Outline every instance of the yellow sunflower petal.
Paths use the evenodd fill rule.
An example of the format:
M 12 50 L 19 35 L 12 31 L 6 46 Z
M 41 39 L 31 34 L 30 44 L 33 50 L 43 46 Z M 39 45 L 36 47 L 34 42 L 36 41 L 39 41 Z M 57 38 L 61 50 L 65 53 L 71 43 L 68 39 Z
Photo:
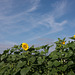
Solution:
M 29 47 L 27 43 L 22 43 L 22 47 L 24 50 L 28 50 Z
M 65 40 L 64 42 L 61 43 L 64 44 L 65 44 Z
M 75 34 L 74 37 L 75 39 Z

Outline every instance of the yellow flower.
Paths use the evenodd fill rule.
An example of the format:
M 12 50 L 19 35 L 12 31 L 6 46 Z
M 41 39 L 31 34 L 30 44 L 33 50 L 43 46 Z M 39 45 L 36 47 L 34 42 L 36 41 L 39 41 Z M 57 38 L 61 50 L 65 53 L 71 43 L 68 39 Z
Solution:
M 74 37 L 75 39 L 75 34 Z
M 61 43 L 64 44 L 65 44 L 65 40 L 64 42 Z
M 24 50 L 28 50 L 29 47 L 27 43 L 22 43 L 22 47 Z

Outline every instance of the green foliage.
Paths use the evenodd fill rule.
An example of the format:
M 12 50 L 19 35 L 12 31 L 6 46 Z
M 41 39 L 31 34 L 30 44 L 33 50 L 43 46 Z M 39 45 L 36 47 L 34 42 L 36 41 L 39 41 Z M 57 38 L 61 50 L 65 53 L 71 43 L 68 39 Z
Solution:
M 34 48 L 34 45 L 32 45 L 25 53 L 22 48 L 22 43 L 19 47 L 19 45 L 13 45 L 15 46 L 10 49 L 5 50 L 2 55 L 1 53 L 0 56 L 0 75 L 75 75 L 75 41 L 70 42 L 70 40 L 67 44 L 63 45 L 61 42 L 65 41 L 66 43 L 65 38 L 62 40 L 59 38 L 58 39 L 59 41 L 54 42 L 56 43 L 56 47 L 54 51 L 52 52 L 47 56 L 46 57 L 46 53 L 48 53 L 50 47 L 51 47 L 54 45 L 48 46 L 49 44 L 42 46 Z M 39 51 L 37 51 L 41 49 L 45 50 L 40 52 Z M 71 37 L 71 39 L 75 40 L 75 38 Z M 32 53 L 35 53 L 33 56 Z

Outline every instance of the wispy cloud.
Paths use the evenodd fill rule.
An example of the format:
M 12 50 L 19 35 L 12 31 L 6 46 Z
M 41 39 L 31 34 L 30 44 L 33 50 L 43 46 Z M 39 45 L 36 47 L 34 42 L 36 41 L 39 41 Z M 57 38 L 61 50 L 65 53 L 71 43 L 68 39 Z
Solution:
M 1 18 L 2 22 L 1 20 L 2 24 L 1 27 L 0 27 L 2 31 L 6 31 L 7 33 L 11 33 L 11 30 L 15 29 L 17 30 L 13 32 L 12 35 L 15 34 L 21 33 L 24 32 L 29 31 L 35 27 L 39 26 L 39 24 L 42 24 L 46 26 L 47 28 L 47 26 L 52 28 L 52 29 L 60 25 L 64 25 L 67 21 L 64 20 L 63 22 L 59 23 L 55 22 L 55 19 L 59 16 L 61 17 L 62 15 L 65 11 L 64 10 L 66 6 L 66 3 L 64 2 L 60 3 L 60 2 L 54 6 L 54 11 L 53 9 L 52 14 L 47 14 L 49 15 L 46 14 L 40 17 L 40 21 L 38 21 L 37 17 L 36 19 L 33 17 L 31 17 L 33 16 L 26 12 L 31 12 L 37 9 L 38 5 L 38 2 L 39 4 L 40 0 L 35 0 L 34 2 L 34 0 L 30 2 L 32 3 L 31 6 L 32 4 L 31 8 L 24 12 L 23 10 L 23 13 L 20 13 L 16 15 L 10 16 L 2 16 Z M 24 26 L 24 27 L 21 25 L 15 25 L 20 22 L 23 21 L 25 24 L 25 22 L 29 24 L 27 25 Z M 3 29 L 1 28 L 4 27 Z M 31 23 L 31 27 L 30 25 Z M 56 16 L 57 14 L 57 17 Z M 35 24 L 36 23 L 38 24 Z M 20 30 L 22 31 L 19 31 Z
M 54 11 L 52 13 L 55 18 L 59 18 L 63 16 L 66 12 L 67 7 L 68 3 L 68 2 L 69 1 L 65 0 L 60 1 L 62 0 L 58 1 L 53 4 L 52 5 L 53 9 L 54 7 Z
M 5 39 L 6 35 L 16 35 L 20 33 L 29 31 L 32 27 L 33 29 L 33 26 L 26 25 L 24 25 L 25 23 L 29 23 L 28 22 L 33 20 L 32 19 L 31 16 L 27 13 L 29 13 L 36 10 L 38 7 L 38 3 L 39 5 L 40 0 L 30 0 L 32 1 L 28 0 L 23 0 L 23 2 L 21 1 L 20 3 L 18 0 L 17 4 L 13 4 L 15 3 L 15 0 L 10 0 L 12 1 L 8 0 L 4 0 L 0 1 L 0 40 L 3 39 Z M 14 43 L 9 41 L 2 41 L 4 42 L 0 42 L 1 46 L 0 44 L 0 49 L 3 50 L 12 46 L 14 45 L 12 44 L 16 44 L 18 43 Z M 17 9 L 20 7 L 20 4 L 22 8 L 26 10 L 22 10 L 21 12 L 17 12 L 21 9 Z M 23 22 L 24 24 L 23 24 L 19 24 L 19 22 L 22 22 L 23 20 Z M 32 25 L 34 23 L 32 22 L 30 24 Z M 17 10 L 16 13 L 15 12 L 14 14 L 15 10 Z M 16 9 L 13 8 L 16 7 Z M 11 42 L 11 46 L 10 44 Z M 14 6 L 15 5 L 17 6 Z M 29 18 L 29 21 L 28 20 Z
M 55 3 L 53 6 L 54 10 L 49 13 L 45 14 L 42 16 L 41 15 L 39 22 L 38 20 L 36 25 L 38 25 L 36 27 L 41 25 L 47 27 L 47 28 L 51 28 L 51 30 L 46 33 L 45 33 L 41 35 L 37 35 L 34 37 L 28 40 L 31 41 L 35 39 L 40 38 L 49 34 L 58 32 L 63 30 L 63 26 L 67 23 L 67 20 L 64 20 L 60 22 L 56 22 L 56 19 L 60 19 L 59 18 L 63 16 L 61 15 L 64 15 L 66 11 L 67 2 L 65 1 L 60 2 L 62 1 Z
M 28 0 L 24 0 L 26 1 L 24 3 L 21 7 L 24 8 L 25 8 L 25 7 L 24 5 L 25 4 L 28 6 L 26 6 L 27 8 L 24 10 L 20 9 L 23 11 L 19 12 L 18 8 L 20 8 L 18 7 L 20 3 L 19 1 L 15 7 L 17 8 L 15 10 L 14 5 L 14 1 L 16 0 L 10 0 L 12 1 L 8 0 L 3 0 L 3 2 L 5 6 L 2 6 L 1 4 L 0 9 L 1 7 L 0 16 L 1 14 L 0 21 L 1 23 L 0 28 L 0 32 L 2 32 L 2 33 L 0 33 L 1 36 L 6 36 L 3 34 L 1 34 L 4 33 L 8 34 L 12 36 L 13 35 L 17 35 L 23 32 L 27 32 L 30 31 L 35 28 L 42 26 L 44 26 L 49 29 L 50 28 L 52 29 L 46 33 L 45 33 L 42 35 L 38 33 L 37 32 L 37 36 L 36 34 L 31 38 L 27 40 L 29 42 L 42 37 L 52 33 L 55 33 L 59 31 L 63 30 L 63 26 L 67 23 L 67 20 L 64 20 L 60 22 L 57 22 L 56 19 L 60 19 L 60 17 L 62 17 L 65 13 L 66 11 L 67 1 L 64 0 L 59 2 L 55 2 L 55 4 L 52 4 L 52 6 L 53 10 L 48 13 L 41 15 L 35 13 L 36 15 L 36 16 L 30 12 L 36 11 L 39 6 L 40 0 L 30 0 L 32 1 Z M 17 12 L 14 11 L 17 10 Z M 2 3 L 1 1 L 0 4 Z M 28 25 L 23 25 L 26 24 Z M 4 10 L 4 14 L 3 12 Z M 27 4 L 30 4 L 28 5 Z M 10 14 L 11 13 L 13 14 Z
M 12 33 L 12 35 L 18 34 L 18 33 L 26 32 L 26 31 L 30 30 L 33 26 L 30 27 L 30 26 L 27 26 L 27 25 L 21 24 L 21 25 L 16 23 L 22 22 L 23 21 L 24 23 L 28 23 L 30 21 L 31 26 L 33 23 L 31 19 L 32 19 L 31 16 L 28 13 L 32 12 L 33 11 L 37 9 L 38 6 L 38 4 L 40 0 L 32 0 L 32 1 L 29 1 L 29 0 L 28 1 L 27 0 L 25 1 L 25 5 L 26 3 L 31 5 L 27 5 L 26 7 L 28 7 L 28 9 L 25 10 L 25 11 L 22 11 L 22 12 L 13 15 L 12 14 L 7 16 L 5 13 L 3 13 L 3 9 L 6 9 L 6 6 L 7 6 L 7 8 L 11 7 L 12 8 L 12 10 L 11 9 L 8 9 L 8 10 L 4 10 L 4 12 L 7 12 L 8 11 L 8 13 L 10 12 L 8 10 L 10 10 L 14 12 L 13 10 L 13 5 L 12 4 L 13 4 L 13 1 L 9 1 L 9 0 L 7 0 L 7 2 L 5 2 L 5 0 L 3 0 L 3 2 L 2 3 L 5 3 L 5 6 L 2 7 L 1 5 L 2 10 L 1 10 L 0 14 L 3 15 L 0 17 L 1 25 L 0 25 L 0 32 L 5 32 L 11 35 L 10 33 Z M 18 7 L 19 5 L 15 6 Z M 21 31 L 18 31 L 21 30 Z M 12 3 L 10 4 L 10 3 Z M 9 6 L 9 5 L 11 5 Z M 30 20 L 28 21 L 28 20 Z M 14 30 L 14 29 L 16 29 Z M 0 3 L 1 3 L 1 2 Z M 29 18 L 28 17 L 29 17 Z M 13 30 L 13 31 L 12 31 Z
M 31 12 L 37 9 L 37 8 L 39 4 L 40 0 L 34 0 L 36 1 L 32 0 L 31 3 L 33 4 L 32 8 L 27 11 L 27 12 Z

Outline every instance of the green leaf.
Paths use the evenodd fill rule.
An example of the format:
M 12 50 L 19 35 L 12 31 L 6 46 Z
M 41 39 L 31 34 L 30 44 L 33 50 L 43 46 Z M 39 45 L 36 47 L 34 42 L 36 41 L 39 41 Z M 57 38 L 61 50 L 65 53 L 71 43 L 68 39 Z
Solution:
M 10 51 L 12 54 L 15 50 L 16 49 L 11 49 Z
M 52 63 L 56 66 L 59 66 L 60 64 L 60 62 L 56 60 Z
M 62 40 L 64 41 L 66 38 L 66 37 Z
M 18 48 L 18 46 L 16 45 L 14 45 L 14 48 Z
M 73 37 L 68 37 L 71 39 L 75 40 L 75 38 Z
M 32 53 L 36 53 L 36 51 L 32 51 Z
M 26 63 L 26 61 L 22 62 L 21 59 L 18 63 L 17 67 L 21 67 L 25 65 Z
M 57 55 L 53 55 L 53 56 L 51 60 L 58 59 L 58 56 Z
M 65 53 L 65 57 L 68 57 L 69 56 L 68 53 Z
M 16 58 L 16 56 L 14 55 L 12 55 L 12 60 L 13 62 Z
M 57 71 L 62 71 L 63 67 L 61 66 L 57 68 L 59 70 Z
M 58 38 L 59 41 L 62 41 L 60 40 L 62 39 Z
M 28 71 L 29 71 L 31 67 L 29 67 L 21 69 L 20 74 L 22 75 L 26 75 Z
M 37 57 L 39 58 L 36 60 L 38 60 L 38 64 L 42 64 L 43 61 L 41 57 Z
M 11 58 L 7 58 L 7 61 L 12 61 L 12 59 Z
M 50 53 L 50 55 L 52 58 L 55 54 L 56 56 L 56 53 L 58 52 L 54 51 Z
M 48 61 L 48 67 L 52 67 L 53 63 L 54 62 Z
M 38 50 L 42 49 L 39 47 L 34 48 L 37 50 Z
M 59 44 L 59 41 L 57 41 L 53 43 Z
M 0 73 L 3 73 L 9 68 L 4 65 L 3 64 L 1 68 L 0 66 Z
M 63 65 L 65 66 L 61 66 L 57 68 L 59 72 L 60 71 L 65 71 L 67 69 L 67 65 Z
M 9 75 L 9 73 L 7 71 L 3 74 L 5 75 Z M 0 73 L 0 75 L 1 75 L 1 74 Z
M 4 65 L 4 61 L 2 61 L 1 63 L 0 61 L 0 66 Z
M 46 53 L 42 51 L 41 51 L 40 55 L 41 54 L 42 55 Z
M 58 72 L 57 71 L 54 67 L 52 70 L 52 74 L 54 75 Z
M 35 54 L 36 55 L 40 54 L 38 50 Z
M 66 71 L 67 67 L 67 65 L 63 65 L 65 66 L 61 66 L 57 68 L 59 72 L 60 71 Z
M 4 54 L 8 53 L 10 49 L 6 50 L 2 53 Z
M 3 67 L 5 68 L 0 69 L 0 73 L 4 73 L 7 68 Z
M 44 49 L 46 54 L 47 52 L 48 54 L 48 50 L 46 49 Z
M 14 71 L 13 75 L 17 75 L 17 73 L 22 69 L 18 68 L 13 68 L 15 69 L 15 73 Z M 12 75 L 12 73 L 10 74 Z
M 33 55 L 30 59 L 29 57 L 29 61 L 31 61 L 33 63 L 36 59 Z
M 45 60 L 46 56 L 43 56 L 43 62 Z
M 50 47 L 55 46 L 53 45 L 49 46 L 47 48 L 48 51 Z
M 72 71 L 71 71 L 67 74 L 70 75 L 75 75 L 75 73 Z
M 69 67 L 71 65 L 75 63 L 73 61 L 69 61 L 68 64 Z
M 44 44 L 44 49 L 49 45 L 49 44 L 45 45 Z
M 62 71 L 65 71 L 67 69 L 67 65 L 64 65 Z
M 68 54 L 69 57 L 73 55 L 73 51 L 69 49 Z
M 20 50 L 21 48 L 19 45 L 17 49 Z
M 60 59 L 61 57 L 61 53 L 59 52 L 57 52 L 57 55 Z
M 34 45 L 33 45 L 29 48 L 34 48 Z
M 1 56 L 1 60 L 2 60 L 7 56 L 3 55 Z

